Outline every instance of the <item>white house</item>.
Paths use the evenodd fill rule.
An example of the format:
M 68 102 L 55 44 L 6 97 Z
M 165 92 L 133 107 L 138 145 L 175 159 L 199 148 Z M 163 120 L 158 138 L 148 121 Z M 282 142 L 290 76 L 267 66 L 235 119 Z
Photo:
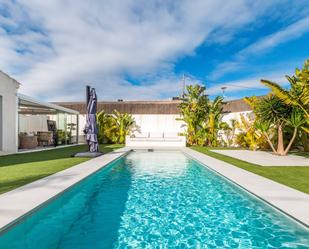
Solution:
M 84 142 L 83 130 L 86 122 L 86 106 L 84 102 L 68 102 L 46 103 L 18 93 L 19 83 L 8 75 L 0 71 L 0 154 L 16 153 L 19 149 L 28 149 L 21 145 L 21 140 L 33 141 L 31 146 L 37 147 L 36 143 L 39 138 L 39 134 L 43 134 L 49 131 L 47 124 L 47 120 L 56 122 L 57 130 L 61 130 L 64 137 L 62 144 L 69 144 L 73 143 Z M 140 129 L 140 133 L 136 135 L 137 140 L 151 140 L 153 144 L 158 144 L 158 141 L 166 141 L 165 145 L 185 146 L 185 140 L 177 136 L 185 130 L 185 123 L 179 119 L 181 118 L 179 107 L 180 100 L 162 100 L 140 101 L 120 101 L 98 102 L 98 112 L 103 110 L 110 115 L 115 110 L 124 113 L 131 113 Z M 250 106 L 241 99 L 237 100 L 228 101 L 224 104 L 222 120 L 228 123 L 233 119 L 239 120 L 241 114 L 247 115 L 252 113 Z M 73 127 L 73 131 L 69 126 Z
M 16 152 L 18 142 L 17 139 L 17 118 L 18 120 L 17 113 L 18 108 L 17 97 L 17 92 L 20 84 L 17 81 L 1 71 L 0 72 L 0 154 L 5 154 L 9 153 Z
M 1 71 L 0 72 L 0 155 L 7 154 L 16 153 L 19 149 L 24 150 L 34 149 L 51 145 L 51 141 L 47 139 L 49 136 L 52 141 L 52 132 L 48 129 L 47 120 L 53 121 L 56 125 L 56 128 L 64 134 L 63 142 L 58 140 L 58 144 L 78 143 L 78 118 L 79 112 L 64 107 L 34 99 L 28 96 L 17 93 L 20 85 L 17 81 Z M 76 129 L 70 130 L 69 124 L 74 126 Z

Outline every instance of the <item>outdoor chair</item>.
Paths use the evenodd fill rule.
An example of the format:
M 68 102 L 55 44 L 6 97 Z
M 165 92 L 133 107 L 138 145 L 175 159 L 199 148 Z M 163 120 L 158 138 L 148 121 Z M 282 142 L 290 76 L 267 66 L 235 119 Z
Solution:
M 48 132 L 44 131 L 39 131 L 37 132 L 38 140 L 38 144 L 41 146 L 47 146 L 51 144 L 52 142 L 52 132 L 46 131 Z
M 38 136 L 34 135 L 21 134 L 19 135 L 20 149 L 33 149 L 37 147 L 38 146 L 38 142 L 37 137 Z

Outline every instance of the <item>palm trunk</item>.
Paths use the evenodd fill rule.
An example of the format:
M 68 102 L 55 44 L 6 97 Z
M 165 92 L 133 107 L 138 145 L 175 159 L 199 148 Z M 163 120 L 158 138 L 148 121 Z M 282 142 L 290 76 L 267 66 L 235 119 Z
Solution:
M 274 146 L 266 132 L 263 132 L 264 137 L 265 135 L 266 140 L 274 153 L 277 153 L 276 148 L 275 150 Z
M 277 152 L 278 155 L 284 155 L 284 146 L 283 133 L 283 129 L 282 124 L 279 124 L 278 127 L 278 137 Z
M 290 141 L 283 154 L 283 155 L 287 155 L 287 154 L 289 151 L 296 137 L 297 133 L 297 128 L 294 128 L 293 135 Z

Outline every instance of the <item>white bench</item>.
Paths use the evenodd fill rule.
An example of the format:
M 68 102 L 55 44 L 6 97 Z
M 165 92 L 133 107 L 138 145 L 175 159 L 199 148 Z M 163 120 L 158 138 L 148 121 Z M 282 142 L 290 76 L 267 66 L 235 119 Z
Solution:
M 130 136 L 126 136 L 126 146 L 131 147 L 185 147 L 186 145 L 186 137 L 184 136 L 180 136 L 179 137 L 177 133 L 165 132 L 167 133 L 161 132 L 150 132 L 146 133 L 137 133 Z

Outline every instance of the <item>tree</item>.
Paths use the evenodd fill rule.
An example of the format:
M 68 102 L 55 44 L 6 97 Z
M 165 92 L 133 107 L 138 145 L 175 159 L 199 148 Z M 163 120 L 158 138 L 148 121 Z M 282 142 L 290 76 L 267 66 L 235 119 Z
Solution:
M 286 77 L 290 84 L 290 88 L 291 89 L 287 90 L 283 88 L 276 83 L 266 80 L 262 79 L 260 82 L 270 88 L 275 95 L 287 105 L 297 108 L 300 108 L 303 112 L 304 118 L 308 121 L 303 124 L 302 129 L 308 133 L 309 133 L 309 60 L 306 60 L 302 69 L 301 70 L 297 69 L 295 71 L 295 75 L 291 76 L 286 76 Z
M 220 122 L 220 130 L 224 136 L 223 138 L 221 135 L 221 140 L 225 142 L 228 147 L 232 146 L 234 142 L 236 127 L 237 129 L 237 120 L 235 119 L 231 119 L 230 121 L 230 125 L 226 122 Z
M 208 111 L 208 104 L 209 100 L 205 93 L 206 88 L 204 86 L 196 85 L 189 85 L 186 87 L 186 91 L 183 95 L 182 102 L 179 106 L 182 116 L 179 120 L 185 121 L 187 127 L 186 132 L 187 139 L 187 143 L 191 145 L 196 145 L 201 143 L 201 139 L 198 138 L 201 137 L 201 130 Z
M 97 114 L 98 132 L 98 139 L 100 143 L 112 143 L 114 139 L 113 138 L 116 131 L 115 120 L 112 115 L 108 114 L 107 114 L 103 111 L 101 111 L 101 112 Z
M 207 137 L 207 141 L 209 146 L 218 146 L 218 140 L 217 135 L 221 125 L 221 114 L 223 106 L 223 97 L 219 96 L 218 96 L 213 100 L 215 101 L 210 101 L 208 104 L 208 114 L 206 117 L 206 128 L 208 136 Z
M 261 147 L 264 147 L 263 138 L 259 131 L 255 129 L 253 117 L 247 116 L 246 116 L 242 114 L 240 116 L 240 120 L 236 122 L 236 127 L 242 132 L 237 135 L 236 140 L 237 144 L 238 144 L 243 147 L 249 147 L 249 149 L 254 151 Z
M 291 147 L 294 142 L 299 128 L 307 122 L 307 119 L 306 119 L 302 109 L 294 109 L 292 112 L 291 117 L 287 120 L 287 124 L 294 128 L 293 135 L 284 152 L 283 155 L 287 155 Z
M 132 115 L 125 113 L 121 113 L 115 110 L 114 109 L 113 117 L 115 121 L 114 123 L 115 127 L 114 142 L 116 142 L 122 144 L 125 142 L 125 137 L 133 132 L 138 128 Z
M 255 128 L 259 130 L 266 140 L 275 154 L 280 155 L 287 155 L 291 147 L 295 140 L 298 131 L 301 126 L 306 123 L 306 119 L 304 113 L 302 109 L 298 108 L 288 105 L 275 95 L 271 94 L 261 99 L 251 98 L 247 98 L 247 102 L 250 103 L 256 116 L 255 124 Z M 285 148 L 284 139 L 284 127 L 293 127 L 293 134 Z M 277 142 L 277 146 L 276 149 L 273 140 L 273 132 L 272 128 L 276 128 Z
M 107 114 L 103 111 L 100 112 L 97 117 L 98 123 L 99 134 L 99 138 L 100 142 L 106 142 L 121 143 L 121 144 L 125 142 L 125 137 L 130 134 L 136 130 L 138 130 L 138 128 L 132 115 L 125 113 L 121 113 L 115 110 L 114 110 L 113 114 Z
M 188 85 L 186 88 L 186 92 L 184 93 L 182 98 L 182 102 L 179 106 L 182 116 L 179 120 L 185 121 L 187 129 L 186 128 L 187 143 L 190 145 L 199 145 L 218 146 L 218 132 L 221 128 L 221 113 L 223 106 L 223 98 L 220 96 L 216 97 L 213 101 L 210 101 L 205 93 L 206 88 L 204 86 L 196 85 Z

